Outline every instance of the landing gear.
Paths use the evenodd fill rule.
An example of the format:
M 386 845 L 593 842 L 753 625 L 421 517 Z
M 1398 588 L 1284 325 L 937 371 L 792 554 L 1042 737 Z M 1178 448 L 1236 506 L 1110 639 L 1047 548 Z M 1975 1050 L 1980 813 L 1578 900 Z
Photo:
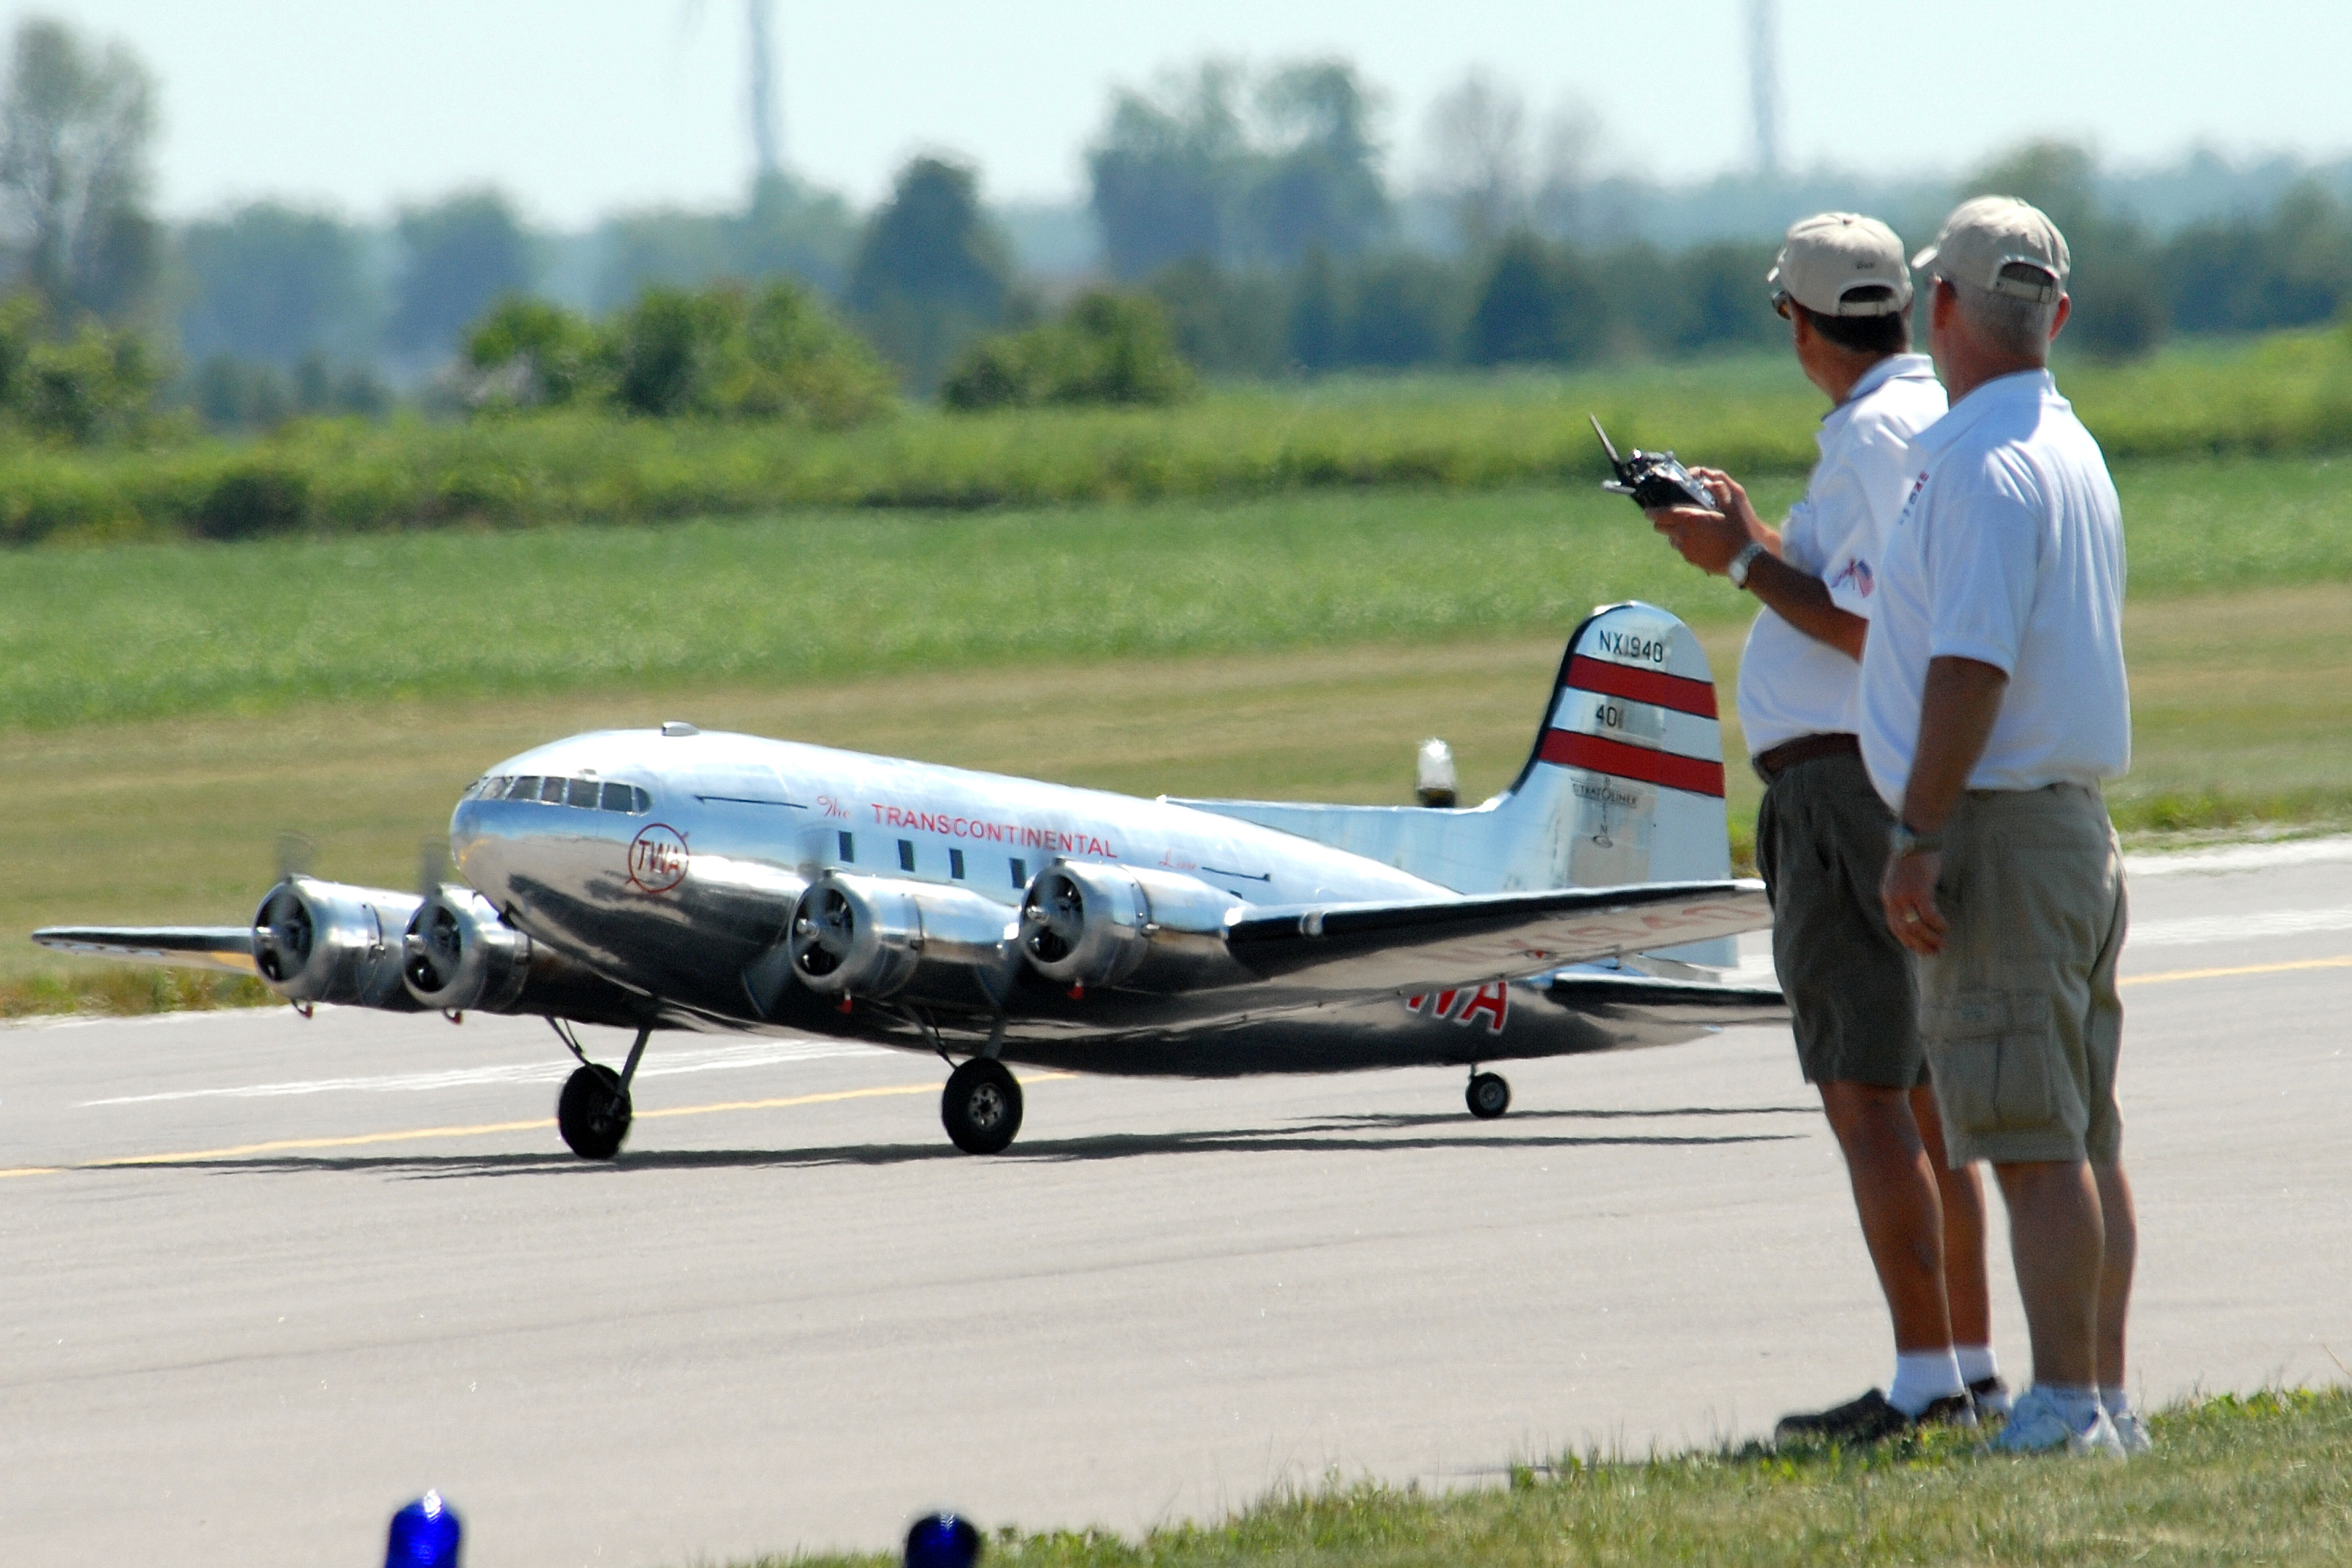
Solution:
M 581 1159 L 606 1162 L 615 1157 L 628 1133 L 634 1113 L 629 1088 L 652 1031 L 640 1029 L 622 1071 L 587 1061 L 574 1037 L 560 1026 L 556 1031 L 583 1064 L 567 1079 L 558 1098 L 557 1121 L 562 1141 Z
M 1503 1116 L 1510 1105 L 1511 1090 L 1506 1079 L 1493 1072 L 1476 1072 L 1470 1078 L 1465 1099 L 1470 1113 L 1478 1120 L 1494 1120 Z
M 969 1153 L 986 1154 L 1002 1152 L 1012 1143 L 1022 1123 L 1023 1101 L 1020 1087 L 1008 1068 L 996 1059 L 980 1056 L 968 1060 L 951 1071 L 942 1096 L 941 1115 L 946 1131 L 957 1147 Z
M 567 1079 L 560 1094 L 557 1114 L 559 1131 L 565 1143 L 579 1158 L 603 1162 L 615 1157 L 629 1130 L 633 1113 L 630 1094 L 621 1087 L 619 1075 L 609 1067 L 588 1064 L 576 1069 Z

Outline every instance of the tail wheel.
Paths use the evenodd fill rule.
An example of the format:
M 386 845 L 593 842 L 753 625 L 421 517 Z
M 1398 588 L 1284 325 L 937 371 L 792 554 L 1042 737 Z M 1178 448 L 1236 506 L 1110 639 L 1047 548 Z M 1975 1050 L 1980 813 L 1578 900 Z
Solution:
M 1019 1130 L 1023 1116 L 1022 1091 L 1011 1072 L 998 1060 L 976 1057 L 956 1068 L 948 1079 L 942 1097 L 941 1120 L 952 1142 L 966 1152 L 981 1154 L 997 1153 L 1010 1145 Z
M 580 1158 L 596 1161 L 613 1160 L 625 1139 L 632 1121 L 632 1103 L 617 1072 L 608 1067 L 592 1064 L 580 1067 L 567 1079 L 560 1094 L 557 1115 L 559 1131 L 565 1143 Z
M 1467 1108 L 1473 1116 L 1481 1120 L 1493 1120 L 1502 1117 L 1510 1106 L 1511 1091 L 1507 1080 L 1499 1075 L 1489 1072 L 1476 1073 L 1470 1079 L 1465 1094 Z

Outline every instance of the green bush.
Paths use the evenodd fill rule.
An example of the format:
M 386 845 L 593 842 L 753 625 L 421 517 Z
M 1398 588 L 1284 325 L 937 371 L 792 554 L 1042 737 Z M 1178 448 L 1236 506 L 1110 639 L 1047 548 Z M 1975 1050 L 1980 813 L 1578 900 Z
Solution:
M 867 346 L 800 285 L 778 279 L 755 291 L 727 286 L 695 291 L 654 287 L 604 323 L 593 323 L 549 302 L 524 298 L 504 300 L 469 336 L 465 358 L 474 378 L 468 394 L 478 407 L 492 410 L 594 404 L 644 418 L 668 419 L 689 416 L 783 422 L 824 429 L 846 429 L 887 413 L 892 405 L 891 378 Z
M 1166 312 L 1155 298 L 1100 291 L 1085 293 L 1059 321 L 982 340 L 969 350 L 943 384 L 940 397 L 949 407 L 964 411 L 1049 405 L 1155 405 L 1177 403 L 1198 394 L 1198 379 L 1175 349 Z

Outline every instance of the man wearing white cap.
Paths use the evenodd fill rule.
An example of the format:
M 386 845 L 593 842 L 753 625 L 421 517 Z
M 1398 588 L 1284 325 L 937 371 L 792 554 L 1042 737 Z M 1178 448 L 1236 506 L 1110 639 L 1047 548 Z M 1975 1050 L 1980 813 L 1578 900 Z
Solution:
M 1889 927 L 1919 959 L 1921 1024 L 1952 1159 L 1990 1161 L 2009 1209 L 2016 1274 L 2029 1325 L 2035 1377 L 1995 1443 L 2011 1451 L 2135 1452 L 2148 1444 L 2124 1391 L 2125 1324 L 2137 1237 L 2114 1089 L 2122 1021 L 2115 973 L 2126 923 L 2121 861 L 2099 787 L 2129 763 L 2129 706 L 2120 629 L 2125 566 L 2119 505 L 2102 455 L 2046 370 L 2050 344 L 2069 316 L 2067 245 L 2043 213 L 2011 197 L 1981 197 L 1961 205 L 1914 265 L 1927 273 L 1931 349 L 1954 404 L 1916 442 L 1911 491 L 1886 542 L 1879 611 L 1863 660 L 1863 749 L 1873 782 L 1897 816 L 1881 891 Z
M 1980 1190 L 1972 1169 L 1949 1169 L 1920 1043 L 1909 957 L 1887 930 L 1876 897 L 1892 819 L 1863 768 L 1859 742 L 1859 660 L 1872 625 L 1883 540 L 1910 483 L 1909 440 L 1945 414 L 1946 400 L 1927 357 L 1908 353 L 1912 281 L 1899 240 L 1882 222 L 1831 212 L 1793 225 L 1767 279 L 1801 368 L 1833 404 L 1819 431 L 1820 460 L 1781 531 L 1765 527 L 1740 487 L 1717 469 L 1696 468 L 1722 510 L 1663 509 L 1650 514 L 1689 561 L 1741 586 L 1763 601 L 1742 658 L 1737 702 L 1755 768 L 1768 786 L 1757 824 L 1757 858 L 1773 903 L 1775 966 L 1790 1006 L 1801 1068 L 1817 1090 L 1845 1159 L 1864 1233 L 1891 1316 L 1897 1357 L 1887 1390 L 1780 1423 L 1780 1439 L 1870 1443 L 1927 1422 L 1969 1419 L 1971 1384 L 1993 1409 L 2006 1401 L 1990 1346 Z

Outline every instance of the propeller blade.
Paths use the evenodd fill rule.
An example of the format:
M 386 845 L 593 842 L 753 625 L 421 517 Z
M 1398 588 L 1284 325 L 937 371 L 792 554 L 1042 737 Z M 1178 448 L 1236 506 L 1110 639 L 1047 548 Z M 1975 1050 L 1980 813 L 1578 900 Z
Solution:
M 314 840 L 299 832 L 283 832 L 276 837 L 276 853 L 279 881 L 286 881 L 297 876 L 308 876 L 315 860 L 318 847 Z

